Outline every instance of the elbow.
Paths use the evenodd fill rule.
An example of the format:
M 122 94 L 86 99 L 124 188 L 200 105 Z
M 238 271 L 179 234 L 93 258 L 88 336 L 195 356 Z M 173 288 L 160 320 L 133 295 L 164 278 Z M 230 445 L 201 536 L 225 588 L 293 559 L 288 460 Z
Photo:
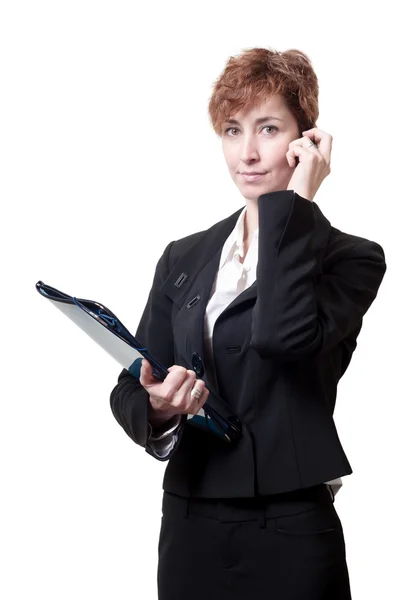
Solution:
M 266 336 L 261 337 L 253 335 L 250 342 L 250 347 L 263 359 L 276 360 L 281 362 L 299 360 L 320 352 L 322 345 L 322 332 L 318 322 L 316 328 L 304 332 L 291 330 L 284 338 L 275 336 L 271 338 Z
M 116 420 L 130 438 L 138 445 L 144 447 L 146 446 L 149 434 L 147 405 L 149 396 L 148 392 L 141 386 L 137 390 L 137 385 L 133 386 L 121 386 L 119 383 L 112 391 L 110 397 L 110 402 L 111 410 Z

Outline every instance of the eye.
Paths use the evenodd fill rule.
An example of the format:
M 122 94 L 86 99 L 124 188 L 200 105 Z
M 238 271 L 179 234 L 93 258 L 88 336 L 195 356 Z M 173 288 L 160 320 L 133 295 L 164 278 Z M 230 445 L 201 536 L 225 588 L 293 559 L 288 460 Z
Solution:
M 225 134 L 232 130 L 236 130 L 235 131 L 238 129 L 231 127 L 227 128 L 224 132 Z
M 272 129 L 276 131 L 279 129 L 275 126 L 266 126 L 262 129 L 267 128 Z
M 278 131 L 278 128 L 275 126 L 271 126 L 265 125 L 265 126 L 261 128 L 261 130 L 266 129 L 272 129 L 276 131 Z M 238 129 L 233 127 L 228 127 L 224 132 L 226 135 L 230 130 L 238 131 Z M 233 137 L 235 137 L 234 135 Z

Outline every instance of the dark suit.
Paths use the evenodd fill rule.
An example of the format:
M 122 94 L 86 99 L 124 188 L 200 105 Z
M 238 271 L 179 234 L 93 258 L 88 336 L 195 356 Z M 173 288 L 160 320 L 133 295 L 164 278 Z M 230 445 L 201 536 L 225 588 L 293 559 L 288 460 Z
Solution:
M 177 444 L 169 457 L 162 489 L 182 496 L 211 497 L 243 497 L 280 493 L 311 486 L 353 473 L 340 442 L 333 419 L 337 384 L 350 363 L 364 315 L 375 298 L 386 269 L 384 253 L 380 244 L 341 231 L 332 226 L 316 204 L 289 190 L 263 194 L 258 199 L 259 232 L 256 282 L 231 302 L 217 319 L 213 333 L 214 364 L 218 392 L 228 403 L 243 423 L 243 437 L 236 445 L 227 444 L 185 423 L 186 414 Z M 218 267 L 223 244 L 233 228 L 242 209 L 207 229 L 169 243 L 158 262 L 151 291 L 136 333 L 137 340 L 167 367 L 176 364 L 192 369 L 192 354 L 201 355 L 206 382 L 206 359 L 203 355 L 203 324 L 206 305 Z M 150 396 L 137 380 L 124 368 L 111 395 L 111 408 L 116 419 L 130 437 L 154 456 L 148 444 L 147 410 Z

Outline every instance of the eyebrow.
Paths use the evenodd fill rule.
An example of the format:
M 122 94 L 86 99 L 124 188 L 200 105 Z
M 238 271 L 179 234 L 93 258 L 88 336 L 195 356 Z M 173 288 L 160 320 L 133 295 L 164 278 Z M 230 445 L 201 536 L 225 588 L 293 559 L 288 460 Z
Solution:
M 277 117 L 273 116 L 266 116 L 264 117 L 263 117 L 256 119 L 254 123 L 257 125 L 257 124 L 269 121 L 270 120 L 277 120 L 283 122 L 283 120 Z M 238 121 L 234 119 L 229 119 L 224 122 L 226 123 L 239 125 L 240 124 L 239 121 Z

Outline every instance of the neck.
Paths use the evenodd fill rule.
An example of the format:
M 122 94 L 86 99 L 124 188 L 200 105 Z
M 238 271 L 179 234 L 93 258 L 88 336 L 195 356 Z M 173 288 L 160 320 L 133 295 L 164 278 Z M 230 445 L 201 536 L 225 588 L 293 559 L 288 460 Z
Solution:
M 250 242 L 252 238 L 254 233 L 258 226 L 258 205 L 256 200 L 248 200 L 247 198 L 246 207 L 247 209 L 244 221 L 244 240 Z

